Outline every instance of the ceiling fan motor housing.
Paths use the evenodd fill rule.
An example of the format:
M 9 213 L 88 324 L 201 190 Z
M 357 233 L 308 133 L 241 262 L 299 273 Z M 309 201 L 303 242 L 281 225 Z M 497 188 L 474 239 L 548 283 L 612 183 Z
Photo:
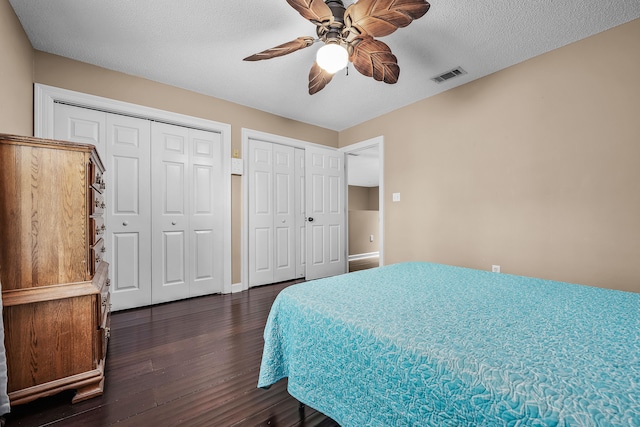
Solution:
M 317 26 L 316 32 L 320 40 L 326 43 L 339 43 L 343 42 L 342 31 L 344 27 L 344 15 L 346 10 L 342 1 L 340 0 L 326 0 L 325 3 L 331 11 L 333 16 L 333 20 L 327 23 L 323 22 L 322 25 Z

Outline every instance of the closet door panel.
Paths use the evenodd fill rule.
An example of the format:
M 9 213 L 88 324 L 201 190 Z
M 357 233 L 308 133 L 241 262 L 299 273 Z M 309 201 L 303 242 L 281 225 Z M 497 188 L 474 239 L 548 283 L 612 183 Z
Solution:
M 248 175 L 247 179 L 251 180 L 249 187 L 249 286 L 255 286 L 274 282 L 274 244 L 273 240 L 274 236 L 273 226 L 274 216 L 273 207 L 274 203 L 273 188 L 273 143 L 251 139 L 249 143 L 249 156 Z
M 220 134 L 190 129 L 189 135 L 191 180 L 190 185 L 190 243 L 189 264 L 191 281 L 190 296 L 204 295 L 222 291 L 223 276 L 222 196 L 221 154 L 222 140 Z
M 306 246 L 305 199 L 305 174 L 304 169 L 305 157 L 305 153 L 304 149 L 295 148 L 295 161 L 294 172 L 295 176 L 294 193 L 296 196 L 294 212 L 296 229 L 295 240 L 296 277 L 301 278 L 305 277 L 305 271 L 306 255 L 305 250 Z
M 108 238 L 107 259 L 111 264 L 112 284 L 112 292 L 111 301 L 115 310 L 127 309 L 151 304 L 151 239 L 150 162 L 149 155 L 151 134 L 149 121 L 141 119 L 107 113 L 107 167 L 109 171 L 110 184 L 107 193 L 107 228 Z
M 189 245 L 189 218 L 187 210 L 189 190 L 187 177 L 189 173 L 188 144 L 188 129 L 162 123 L 152 122 L 151 127 L 152 142 L 151 155 L 153 165 L 152 172 L 152 283 L 152 304 L 160 303 L 189 297 L 189 270 L 187 266 L 187 256 Z
M 274 232 L 275 236 L 274 243 L 274 282 L 289 280 L 296 278 L 295 249 L 296 243 L 295 234 L 295 151 L 293 147 L 273 143 L 274 202 Z
M 101 159 L 106 159 L 105 143 L 106 129 L 106 113 L 74 106 L 57 103 L 54 106 L 54 139 L 91 144 L 95 146 Z

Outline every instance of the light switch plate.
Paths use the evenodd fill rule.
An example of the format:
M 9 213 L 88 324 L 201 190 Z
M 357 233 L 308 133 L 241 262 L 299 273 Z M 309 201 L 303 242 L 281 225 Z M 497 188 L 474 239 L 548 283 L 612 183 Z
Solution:
M 394 193 L 393 192 L 392 197 L 393 202 L 399 202 L 400 200 L 400 193 Z
M 243 163 L 242 159 L 238 158 L 231 158 L 231 174 L 236 175 L 243 175 Z

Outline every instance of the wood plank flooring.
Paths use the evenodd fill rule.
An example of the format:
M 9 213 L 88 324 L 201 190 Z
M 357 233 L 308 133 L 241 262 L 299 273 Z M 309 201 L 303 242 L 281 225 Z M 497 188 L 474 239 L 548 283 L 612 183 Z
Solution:
M 267 316 L 274 299 L 281 290 L 296 282 L 288 282 L 251 289 L 238 294 L 207 296 L 144 308 L 112 313 L 111 338 L 108 349 L 104 395 L 74 405 L 70 403 L 73 392 L 66 392 L 12 408 L 12 412 L 5 417 L 7 426 L 109 426 L 115 424 L 125 427 L 168 426 L 229 426 L 240 427 L 259 426 L 340 427 L 334 421 L 308 406 L 301 410 L 297 401 L 286 392 L 286 379 L 265 390 L 256 387 L 263 345 L 262 335 Z
M 379 257 L 375 256 L 377 257 L 373 257 L 355 260 L 349 261 L 349 272 L 351 272 L 378 267 L 379 267 Z

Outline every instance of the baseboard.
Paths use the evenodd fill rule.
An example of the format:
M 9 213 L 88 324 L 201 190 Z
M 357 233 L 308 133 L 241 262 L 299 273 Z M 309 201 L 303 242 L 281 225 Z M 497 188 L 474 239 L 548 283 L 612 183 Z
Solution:
M 370 253 L 366 253 L 350 255 L 348 257 L 348 261 L 353 261 L 357 260 L 370 258 L 377 257 L 379 256 L 379 252 L 372 252 Z
M 241 283 L 236 283 L 231 285 L 231 293 L 235 293 L 243 291 L 243 284 Z

